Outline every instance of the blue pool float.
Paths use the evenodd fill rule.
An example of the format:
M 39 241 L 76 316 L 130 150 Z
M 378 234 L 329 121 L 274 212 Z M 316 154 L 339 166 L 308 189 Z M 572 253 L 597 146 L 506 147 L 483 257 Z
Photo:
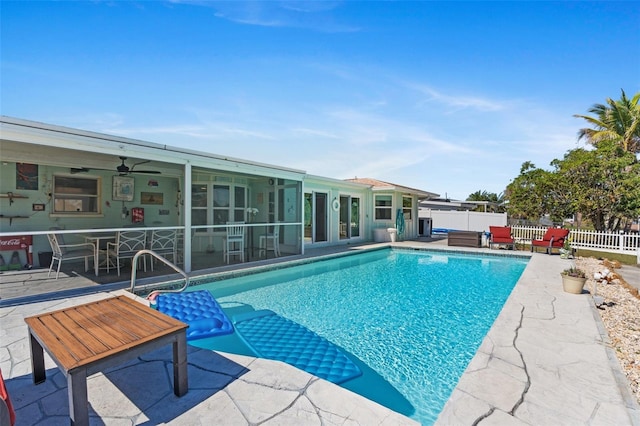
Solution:
M 329 341 L 303 326 L 286 318 L 280 316 L 269 310 L 259 310 L 253 312 L 237 315 L 233 317 L 237 333 L 242 339 L 254 352 L 259 357 L 285 362 L 309 373 L 334 383 L 339 384 L 361 375 L 361 370 L 341 349 Z
M 189 325 L 187 332 L 187 340 L 193 340 L 233 333 L 234 329 L 231 322 L 218 303 L 208 291 L 204 290 L 184 293 L 161 293 L 155 297 L 156 305 L 157 310 L 164 313 Z

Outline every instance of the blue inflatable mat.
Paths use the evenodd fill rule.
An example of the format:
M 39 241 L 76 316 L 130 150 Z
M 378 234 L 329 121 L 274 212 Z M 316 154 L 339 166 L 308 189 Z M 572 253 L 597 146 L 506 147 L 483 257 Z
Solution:
M 234 330 L 231 322 L 218 303 L 208 291 L 204 290 L 182 293 L 161 293 L 156 299 L 156 309 L 189 325 L 187 332 L 187 340 L 192 340 L 215 336 L 223 335 L 232 333 Z
M 259 357 L 282 361 L 331 382 L 338 384 L 361 375 L 361 371 L 342 350 L 327 340 L 301 325 L 280 316 L 269 310 L 261 310 L 234 316 L 234 324 L 237 332 L 245 342 Z

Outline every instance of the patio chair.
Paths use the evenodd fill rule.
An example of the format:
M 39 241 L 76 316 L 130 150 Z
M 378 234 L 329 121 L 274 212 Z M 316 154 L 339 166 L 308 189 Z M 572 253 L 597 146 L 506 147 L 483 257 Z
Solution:
M 263 255 L 266 257 L 268 251 L 273 251 L 275 257 L 280 257 L 279 236 L 280 224 L 275 224 L 277 225 L 273 225 L 273 229 L 271 233 L 267 233 L 266 235 L 261 235 L 259 241 L 259 256 L 262 257 Z
M 64 241 L 62 234 L 50 233 L 52 234 L 47 234 L 48 239 L 52 249 L 52 258 L 48 274 L 49 277 L 54 265 L 55 261 L 58 261 L 56 273 L 56 280 L 58 278 L 62 262 L 66 260 L 85 259 L 85 272 L 87 272 L 89 268 L 89 258 L 92 258 L 95 263 L 95 246 L 91 243 L 67 244 Z
M 554 228 L 548 228 L 542 239 L 535 239 L 531 241 L 531 251 L 534 252 L 534 249 L 537 253 L 537 248 L 540 247 L 544 248 L 547 254 L 552 254 L 552 250 L 555 248 L 559 250 L 559 249 L 563 247 L 565 239 L 568 237 L 570 231 L 568 229 Z
M 116 234 L 115 242 L 107 242 L 107 274 L 111 266 L 115 265 L 120 277 L 121 259 L 132 259 L 137 252 L 146 248 L 146 231 L 118 231 Z M 143 258 L 144 270 L 146 273 L 146 260 Z M 115 263 L 111 260 L 114 259 Z
M 244 239 L 245 229 L 244 222 L 227 222 L 226 235 L 223 239 L 223 256 L 226 263 L 229 264 L 230 256 L 239 255 L 242 262 L 246 261 L 244 253 L 245 249 L 245 244 Z
M 171 261 L 175 263 L 177 262 L 177 230 L 153 230 L 149 247 L 150 250 L 161 256 L 166 258 L 171 257 Z M 152 257 L 151 260 L 151 271 L 154 271 L 154 264 L 156 259 Z
M 490 231 L 489 248 L 491 249 L 493 245 L 501 245 L 510 246 L 513 250 L 515 247 L 515 242 L 512 236 L 511 231 L 511 227 L 505 226 L 490 226 Z

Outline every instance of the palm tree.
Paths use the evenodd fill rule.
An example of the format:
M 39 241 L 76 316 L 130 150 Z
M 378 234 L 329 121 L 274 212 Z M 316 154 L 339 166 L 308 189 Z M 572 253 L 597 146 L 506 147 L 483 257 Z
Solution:
M 622 95 L 620 100 L 615 101 L 610 98 L 606 99 L 607 105 L 600 104 L 596 104 L 588 111 L 596 116 L 574 115 L 574 117 L 583 118 L 595 128 L 583 128 L 578 131 L 578 139 L 584 138 L 593 145 L 597 146 L 602 142 L 613 142 L 625 151 L 635 154 L 640 153 L 640 92 L 634 95 L 632 99 L 627 98 L 625 91 L 621 89 Z
M 485 191 L 478 190 L 467 197 L 467 201 L 486 201 L 490 202 L 488 210 L 492 212 L 504 212 L 504 204 L 505 198 L 503 193 L 497 194 Z M 476 210 L 481 211 L 485 209 L 479 206 Z

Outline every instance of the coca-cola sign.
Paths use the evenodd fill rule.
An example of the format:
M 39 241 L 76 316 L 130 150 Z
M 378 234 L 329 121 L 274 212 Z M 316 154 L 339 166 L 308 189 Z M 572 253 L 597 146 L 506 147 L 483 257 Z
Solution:
M 0 239 L 0 251 L 3 250 L 8 250 L 22 248 L 24 248 L 28 245 L 23 242 L 21 238 L 17 237 L 3 237 L 1 238 Z

